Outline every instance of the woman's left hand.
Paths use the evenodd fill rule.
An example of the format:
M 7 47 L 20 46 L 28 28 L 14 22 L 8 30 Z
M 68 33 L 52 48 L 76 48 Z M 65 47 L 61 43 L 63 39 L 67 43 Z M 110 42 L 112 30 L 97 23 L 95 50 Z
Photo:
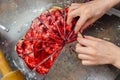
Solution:
M 78 42 L 76 46 L 76 52 L 78 52 L 78 56 L 80 60 L 81 59 L 82 60 L 82 64 L 85 65 L 96 65 L 107 64 L 111 64 L 119 68 L 120 68 L 120 48 L 115 45 L 114 44 L 104 40 L 89 36 L 85 36 L 84 38 L 78 38 Z

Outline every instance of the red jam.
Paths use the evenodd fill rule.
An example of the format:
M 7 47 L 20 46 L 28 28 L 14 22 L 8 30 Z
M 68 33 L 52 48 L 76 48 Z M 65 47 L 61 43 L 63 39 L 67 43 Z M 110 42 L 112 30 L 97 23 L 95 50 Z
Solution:
M 29 29 L 21 40 L 18 41 L 16 45 L 16 50 L 19 56 L 23 59 L 26 64 L 31 70 L 34 69 L 39 73 L 42 74 L 47 73 L 51 67 L 54 61 L 58 55 L 59 53 L 66 43 L 72 42 L 76 40 L 76 35 L 73 30 L 76 22 L 76 20 L 73 20 L 73 22 L 72 26 L 67 25 L 66 21 L 67 19 L 68 8 L 64 8 L 62 9 L 54 9 L 51 11 L 48 10 L 42 13 L 36 18 L 33 20 L 31 25 Z M 52 54 L 54 51 L 54 54 L 46 61 L 42 64 L 39 65 L 40 61 L 41 62 L 46 58 Z M 64 16 L 65 12 L 67 14 Z

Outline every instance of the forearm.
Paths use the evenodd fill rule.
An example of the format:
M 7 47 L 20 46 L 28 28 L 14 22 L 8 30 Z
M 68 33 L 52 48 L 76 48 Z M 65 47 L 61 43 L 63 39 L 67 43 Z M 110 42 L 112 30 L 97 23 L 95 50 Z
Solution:
M 95 1 L 99 1 L 103 2 L 105 3 L 101 3 L 105 5 L 102 7 L 104 7 L 108 10 L 116 5 L 120 3 L 120 0 L 92 0 Z
M 116 55 L 113 55 L 114 57 L 113 65 L 118 68 L 120 69 L 120 50 L 119 46 L 117 51 L 116 49 L 116 53 L 113 53 Z
M 120 0 L 105 0 L 109 2 L 107 3 L 109 7 L 110 8 L 111 8 L 120 3 Z

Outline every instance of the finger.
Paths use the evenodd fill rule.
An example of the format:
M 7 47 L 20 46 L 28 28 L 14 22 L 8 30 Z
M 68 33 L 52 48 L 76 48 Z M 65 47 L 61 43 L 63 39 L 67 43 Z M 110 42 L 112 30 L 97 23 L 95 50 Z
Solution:
M 101 39 L 94 37 L 90 36 L 86 36 L 85 34 L 84 38 L 96 41 L 101 41 Z
M 77 9 L 73 11 L 69 13 L 68 12 L 67 24 L 71 24 L 71 23 L 74 17 L 75 18 L 77 15 L 78 17 L 79 10 Z
M 82 26 L 81 31 L 81 32 L 88 27 L 93 24 L 96 20 L 93 18 L 91 18 Z
M 76 44 L 76 52 L 78 52 L 78 54 L 84 54 L 91 55 L 95 52 L 94 49 L 93 49 L 89 47 L 85 47 L 81 46 L 78 42 L 78 44 Z
M 80 39 L 84 37 L 81 35 L 83 34 L 79 33 L 77 35 L 79 39 L 80 37 Z
M 78 58 L 84 60 L 93 60 L 94 58 L 89 55 L 83 54 L 78 54 Z
M 79 38 L 78 36 L 77 40 L 79 43 L 80 44 L 87 47 L 93 47 L 98 43 L 96 41 L 84 38 Z
M 77 21 L 75 29 L 75 33 L 77 33 L 83 25 L 83 23 L 84 25 L 87 20 L 87 17 L 85 16 L 80 16 L 79 20 Z
M 69 9 L 68 13 L 72 12 L 73 11 L 79 7 L 78 5 L 76 6 L 70 6 Z
M 97 65 L 94 61 L 90 60 L 82 60 L 82 64 L 85 65 Z
M 78 36 L 77 39 L 78 43 L 79 41 L 80 43 L 81 37 Z
M 77 6 L 81 4 L 78 3 L 72 3 L 71 6 Z
M 90 19 L 81 27 L 80 32 L 82 33 L 84 29 L 87 29 L 85 28 L 89 27 L 89 25 L 90 25 L 94 22 Z
M 80 7 L 81 4 L 76 3 L 72 3 L 70 7 L 69 8 L 69 12 L 70 12 Z

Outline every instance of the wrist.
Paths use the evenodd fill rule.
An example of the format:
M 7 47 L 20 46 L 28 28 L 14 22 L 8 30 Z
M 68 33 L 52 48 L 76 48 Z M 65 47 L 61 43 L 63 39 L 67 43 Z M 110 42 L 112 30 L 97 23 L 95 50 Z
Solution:
M 116 64 L 111 64 L 114 66 L 118 68 L 119 70 L 120 68 L 120 63 L 114 63 Z
M 105 8 L 106 6 L 108 10 L 116 5 L 120 3 L 120 0 L 102 0 L 106 2 L 105 4 Z
M 120 69 L 120 48 L 118 48 L 118 51 L 117 49 L 113 59 L 112 65 Z

